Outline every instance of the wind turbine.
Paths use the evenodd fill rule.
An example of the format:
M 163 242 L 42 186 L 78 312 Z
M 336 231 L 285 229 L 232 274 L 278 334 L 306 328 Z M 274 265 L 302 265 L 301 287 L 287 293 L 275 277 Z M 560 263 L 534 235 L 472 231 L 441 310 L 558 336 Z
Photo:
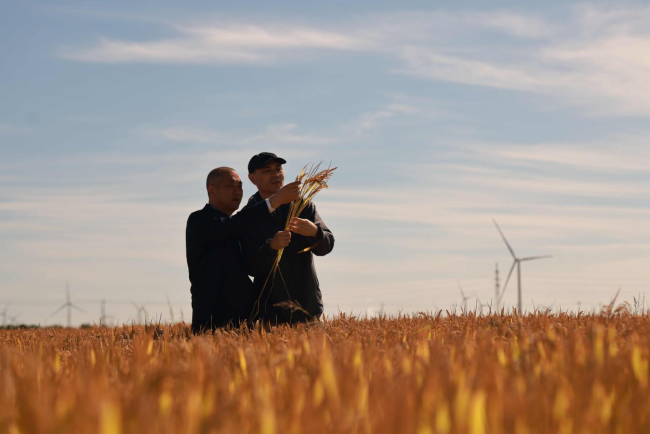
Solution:
M 142 313 L 146 314 L 145 315 L 145 322 L 146 320 L 147 312 L 143 305 L 137 305 L 136 303 L 132 302 L 131 302 L 133 305 L 137 310 L 138 320 L 138 324 L 142 324 Z
M 497 302 L 497 307 L 502 299 L 507 287 L 511 275 L 514 270 L 515 266 L 517 267 L 518 289 L 518 312 L 521 316 L 522 310 L 522 300 L 521 277 L 521 262 L 553 257 L 551 255 L 537 256 L 531 257 L 519 258 L 515 255 L 514 251 L 510 245 L 507 240 L 496 221 L 497 220 L 493 220 L 493 221 L 512 256 L 514 260 L 502 290 L 499 298 Z
M 1 316 L 3 317 L 3 326 L 6 326 L 8 316 L 7 314 L 10 303 L 9 303 L 7 304 L 6 304 L 4 309 L 0 315 Z
M 66 302 L 62 305 L 50 315 L 50 318 L 65 308 L 67 308 L 67 327 L 71 327 L 71 309 L 73 308 L 83 313 L 86 313 L 86 311 L 77 306 L 72 303 L 70 299 L 69 285 L 66 281 Z
M 482 314 L 483 308 L 490 306 L 486 303 L 482 303 L 475 290 L 474 293 L 474 294 L 477 301 L 478 308 L 480 309 L 480 313 Z
M 16 324 L 17 319 L 23 314 L 21 313 L 18 314 L 13 316 L 8 316 L 8 317 L 10 320 L 12 326 L 15 326 Z
M 465 312 L 466 314 L 467 312 L 467 300 L 471 299 L 473 297 L 467 297 L 463 291 L 461 284 L 457 281 L 458 286 L 460 291 L 463 302 L 463 308 Z
M 105 306 L 105 300 L 102 300 L 101 303 L 101 311 L 100 322 L 100 326 L 108 324 L 107 323 L 107 319 L 112 318 L 112 316 L 110 316 L 106 315 Z

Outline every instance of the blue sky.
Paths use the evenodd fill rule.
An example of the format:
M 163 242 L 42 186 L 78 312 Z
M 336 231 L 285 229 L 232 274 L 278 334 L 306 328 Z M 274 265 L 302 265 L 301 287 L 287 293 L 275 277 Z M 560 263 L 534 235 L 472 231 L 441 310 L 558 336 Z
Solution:
M 555 257 L 523 265 L 524 307 L 591 308 L 607 302 L 621 286 L 625 302 L 648 289 L 650 282 L 650 134 L 650 8 L 640 3 L 543 3 L 532 9 L 517 2 L 413 3 L 376 2 L 276 3 L 192 2 L 191 6 L 159 1 L 137 3 L 14 2 L 3 5 L 0 27 L 0 304 L 23 322 L 63 323 L 66 314 L 49 315 L 64 299 L 67 280 L 75 302 L 89 313 L 73 313 L 73 323 L 97 321 L 100 301 L 105 298 L 107 313 L 121 323 L 137 316 L 131 302 L 144 304 L 150 314 L 168 317 L 167 296 L 177 317 L 190 318 L 190 297 L 184 253 L 184 231 L 187 215 L 205 204 L 204 178 L 210 169 L 227 164 L 245 176 L 247 161 L 254 152 L 273 151 L 287 159 L 288 178 L 308 162 L 331 161 L 339 168 L 326 191 L 317 198 L 318 209 L 338 240 L 333 254 L 316 260 L 327 312 L 410 312 L 448 308 L 461 303 L 458 284 L 483 303 L 494 297 L 494 267 L 498 261 L 503 278 L 512 261 L 491 220 L 496 218 L 519 256 L 551 254 Z M 504 300 L 508 306 L 516 305 L 516 286 L 510 282 Z M 246 198 L 255 190 L 245 181 Z

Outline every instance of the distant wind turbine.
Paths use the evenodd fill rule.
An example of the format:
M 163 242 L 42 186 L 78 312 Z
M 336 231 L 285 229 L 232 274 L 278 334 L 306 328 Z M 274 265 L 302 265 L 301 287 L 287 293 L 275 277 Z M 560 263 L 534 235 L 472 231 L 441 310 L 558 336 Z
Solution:
M 14 316 L 8 316 L 9 319 L 12 326 L 15 326 L 18 318 L 19 317 L 23 314 L 21 313 L 18 314 Z
M 467 311 L 467 300 L 471 299 L 473 297 L 470 297 L 466 296 L 464 292 L 460 283 L 460 282 L 457 281 L 458 286 L 460 291 L 463 302 L 463 308 L 466 313 Z
M 136 303 L 132 302 L 131 302 L 133 306 L 137 309 L 138 320 L 138 324 L 142 324 L 142 313 L 146 314 L 145 315 L 145 322 L 146 320 L 147 312 L 143 305 L 137 305 Z
M 7 314 L 10 303 L 6 304 L 4 309 L 0 315 L 1 316 L 3 317 L 3 326 L 6 326 L 7 322 L 8 315 Z
M 53 312 L 50 316 L 51 317 L 55 315 L 63 309 L 67 308 L 67 327 L 71 327 L 71 309 L 73 308 L 83 313 L 86 313 L 86 311 L 77 306 L 72 303 L 70 299 L 69 285 L 66 281 L 66 302 Z
M 495 225 L 512 256 L 514 261 L 506 280 L 497 303 L 497 307 L 502 299 L 507 287 L 511 275 L 514 270 L 515 266 L 517 267 L 518 289 L 518 313 L 521 314 L 522 312 L 522 298 L 521 275 L 521 262 L 553 257 L 551 255 L 537 256 L 531 257 L 519 258 L 515 255 L 514 251 L 510 245 L 507 240 L 496 221 L 497 220 L 493 220 Z
M 483 308 L 490 306 L 486 303 L 482 303 L 476 292 L 477 291 L 474 291 L 474 295 L 476 299 L 478 308 L 479 308 L 481 314 L 482 314 Z
M 100 326 L 102 326 L 107 325 L 108 319 L 111 318 L 112 318 L 112 316 L 106 315 L 105 306 L 105 300 L 102 300 L 101 303 L 101 314 L 99 322 L 100 322 Z

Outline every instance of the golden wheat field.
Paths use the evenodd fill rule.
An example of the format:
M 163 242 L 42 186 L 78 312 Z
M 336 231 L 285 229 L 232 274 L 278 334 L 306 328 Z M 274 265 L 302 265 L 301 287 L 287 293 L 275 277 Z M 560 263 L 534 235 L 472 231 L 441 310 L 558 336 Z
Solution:
M 191 336 L 185 324 L 114 327 L 18 329 L 0 331 L 0 431 L 11 433 L 144 433 L 259 432 L 263 433 L 374 432 L 426 433 L 551 432 L 567 433 L 650 432 L 649 356 L 650 340 L 650 317 L 621 310 L 593 315 L 535 313 L 523 316 L 462 314 L 401 316 L 366 319 L 341 315 L 327 319 L 322 326 L 221 331 L 205 336 Z

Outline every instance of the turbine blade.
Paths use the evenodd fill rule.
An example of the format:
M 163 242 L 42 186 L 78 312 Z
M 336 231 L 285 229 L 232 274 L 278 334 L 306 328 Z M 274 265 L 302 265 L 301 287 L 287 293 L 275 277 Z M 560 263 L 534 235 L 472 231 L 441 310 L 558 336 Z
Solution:
M 70 306 L 75 309 L 83 313 L 87 313 L 86 311 L 79 307 L 73 304 L 70 305 Z
M 541 256 L 529 257 L 520 259 L 520 261 L 528 261 L 532 260 L 548 258 L 552 258 L 554 256 L 548 255 L 543 255 L 545 256 Z
M 514 252 L 500 228 L 496 221 L 496 220 L 493 219 L 493 221 L 499 232 L 507 247 L 514 259 L 516 259 L 515 253 Z
M 50 315 L 50 317 L 51 317 L 55 315 L 62 310 L 67 307 L 67 304 L 64 304 L 61 306 Z
M 467 299 L 466 298 L 461 285 L 459 284 L 461 283 L 457 281 L 457 284 L 460 291 L 461 295 L 463 299 Z
M 515 260 L 510 270 L 500 295 L 497 303 L 498 305 L 501 301 L 506 290 L 507 286 L 507 285 L 512 274 L 517 263 L 517 261 Z

